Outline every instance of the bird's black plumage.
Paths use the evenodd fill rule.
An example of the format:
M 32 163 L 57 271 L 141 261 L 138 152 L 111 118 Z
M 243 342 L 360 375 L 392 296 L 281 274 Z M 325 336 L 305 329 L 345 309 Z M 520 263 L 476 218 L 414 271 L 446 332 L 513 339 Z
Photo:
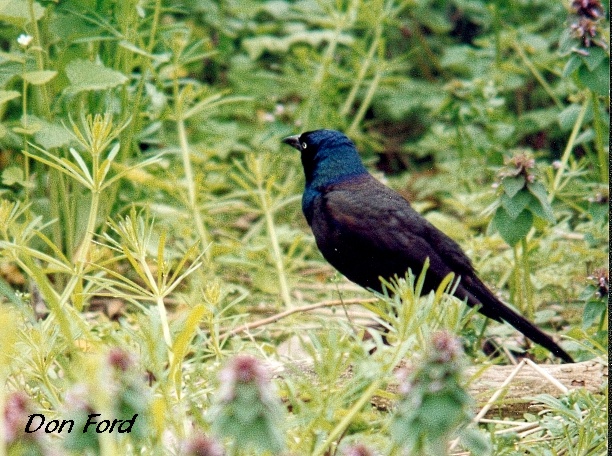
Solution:
M 501 302 L 479 279 L 469 259 L 459 245 L 418 214 L 403 197 L 378 181 L 366 170 L 353 143 L 342 133 L 332 130 L 317 130 L 286 138 L 282 141 L 300 151 L 306 180 L 302 203 L 303 212 L 314 234 L 318 248 L 330 263 L 350 280 L 366 288 L 378 291 L 382 289 L 380 278 L 402 277 L 409 268 L 418 275 L 428 257 L 430 263 L 423 288 L 425 292 L 435 289 L 451 271 L 462 278 L 454 294 L 461 299 L 465 299 L 470 306 L 480 305 L 479 312 L 497 321 L 506 321 L 530 339 L 546 348 L 566 362 L 573 362 L 572 358 L 547 335 L 532 323 Z

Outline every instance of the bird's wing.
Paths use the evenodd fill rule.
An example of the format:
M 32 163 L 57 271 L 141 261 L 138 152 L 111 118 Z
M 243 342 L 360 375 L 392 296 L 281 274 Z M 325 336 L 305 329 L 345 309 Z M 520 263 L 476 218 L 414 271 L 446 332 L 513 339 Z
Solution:
M 455 292 L 456 297 L 467 300 L 468 305 L 480 304 L 479 312 L 498 321 L 506 321 L 532 340 L 548 349 L 567 362 L 573 362 L 572 358 L 545 333 L 532 323 L 500 301 L 478 278 L 469 259 L 455 242 L 432 225 L 413 209 L 408 202 L 395 192 L 370 177 L 335 184 L 323 191 L 318 215 L 326 217 L 325 228 L 333 233 L 334 240 L 343 239 L 350 248 L 363 250 L 363 255 L 353 255 L 343 262 L 346 252 L 341 252 L 332 245 L 322 250 L 327 259 L 350 279 L 367 287 L 377 289 L 377 276 L 390 277 L 394 274 L 402 275 L 409 267 L 416 275 L 420 272 L 426 257 L 431 261 L 425 280 L 425 287 L 434 290 L 451 271 L 461 276 L 461 281 Z M 379 272 L 373 275 L 369 269 Z
M 356 238 L 355 242 L 365 246 L 369 246 L 382 254 L 384 252 L 391 258 L 403 256 L 414 270 L 418 270 L 428 256 L 431 265 L 430 272 L 439 271 L 440 279 L 452 271 L 459 275 L 470 275 L 474 273 L 473 265 L 458 244 L 439 230 L 413 209 L 402 196 L 370 177 L 357 183 L 351 182 L 337 184 L 324 193 L 325 211 L 339 229 L 344 230 Z

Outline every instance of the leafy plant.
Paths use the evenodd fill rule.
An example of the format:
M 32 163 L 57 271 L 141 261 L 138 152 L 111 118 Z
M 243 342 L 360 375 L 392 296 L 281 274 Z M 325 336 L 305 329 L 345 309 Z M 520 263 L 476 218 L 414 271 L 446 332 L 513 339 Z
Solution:
M 355 140 L 368 167 L 411 200 L 415 208 L 459 241 L 484 280 L 509 301 L 568 339 L 567 346 L 580 359 L 604 355 L 607 327 L 603 274 L 592 268 L 607 260 L 608 224 L 609 49 L 606 1 L 528 2 L 356 0 L 336 1 L 187 0 L 182 2 L 142 1 L 14 0 L 0 4 L 0 281 L 1 306 L 0 415 L 0 452 L 122 454 L 291 452 L 297 454 L 367 453 L 396 454 L 406 441 L 391 443 L 395 425 L 416 431 L 418 451 L 444 451 L 450 437 L 463 433 L 462 446 L 485 453 L 478 430 L 464 427 L 469 405 L 459 378 L 461 367 L 437 361 L 428 348 L 436 330 L 463 335 L 466 364 L 487 362 L 479 347 L 483 335 L 507 336 L 510 329 L 478 320 L 451 296 L 453 277 L 435 292 L 419 298 L 423 277 L 406 276 L 385 285 L 387 292 L 373 297 L 343 280 L 322 259 L 300 212 L 301 174 L 299 158 L 280 146 L 281 137 L 314 128 L 338 128 Z M 600 451 L 606 413 L 599 396 L 580 392 L 561 399 L 544 398 L 546 415 L 525 417 L 541 428 L 538 442 L 490 434 L 495 454 Z M 219 372 L 240 354 L 250 353 L 273 364 L 298 356 L 298 352 L 312 359 L 312 376 L 272 379 L 263 402 L 255 397 L 263 384 L 244 382 L 239 406 L 215 392 Z M 92 409 L 123 417 L 138 414 L 143 427 L 127 435 L 36 436 L 23 431 L 28 414 L 87 419 Z M 399 360 L 408 357 L 420 367 L 410 379 L 425 401 L 443 400 L 428 390 L 427 373 L 448 372 L 446 394 L 460 401 L 447 416 L 421 416 L 402 398 L 383 392 Z M 372 409 L 369 400 L 378 394 L 400 402 L 400 415 Z M 437 418 L 437 436 L 414 423 Z M 259 438 L 242 437 L 250 425 L 259 430 Z M 373 321 L 385 328 L 384 335 L 366 327 Z M 499 172 L 506 173 L 495 190 L 490 187 Z M 531 352 L 541 360 L 547 355 L 536 347 Z M 585 286 L 585 276 L 598 278 Z

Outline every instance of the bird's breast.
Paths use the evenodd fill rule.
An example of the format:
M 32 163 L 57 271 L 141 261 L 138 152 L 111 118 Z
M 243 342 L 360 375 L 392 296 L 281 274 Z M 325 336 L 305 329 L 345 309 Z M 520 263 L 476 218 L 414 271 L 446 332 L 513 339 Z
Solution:
M 313 223 L 313 219 L 316 205 L 321 204 L 316 201 L 321 199 L 321 194 L 314 189 L 306 188 L 302 196 L 302 210 L 308 224 L 312 227 Z
M 354 236 L 344 223 L 341 224 L 331 216 L 326 209 L 323 202 L 323 198 L 318 198 L 313 205 L 311 224 L 311 228 L 315 238 L 317 246 L 327 261 L 342 273 L 346 273 L 347 266 L 357 263 L 360 264 L 364 262 L 362 246 L 355 242 Z

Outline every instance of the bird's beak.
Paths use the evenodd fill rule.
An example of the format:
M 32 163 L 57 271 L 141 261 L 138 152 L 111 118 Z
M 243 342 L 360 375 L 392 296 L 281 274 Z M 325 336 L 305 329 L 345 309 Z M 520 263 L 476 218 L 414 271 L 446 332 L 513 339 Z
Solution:
M 283 139 L 282 138 L 282 142 L 291 146 L 300 151 L 302 151 L 302 149 L 299 138 L 300 138 L 300 135 L 292 135 L 294 136 L 289 136 Z

